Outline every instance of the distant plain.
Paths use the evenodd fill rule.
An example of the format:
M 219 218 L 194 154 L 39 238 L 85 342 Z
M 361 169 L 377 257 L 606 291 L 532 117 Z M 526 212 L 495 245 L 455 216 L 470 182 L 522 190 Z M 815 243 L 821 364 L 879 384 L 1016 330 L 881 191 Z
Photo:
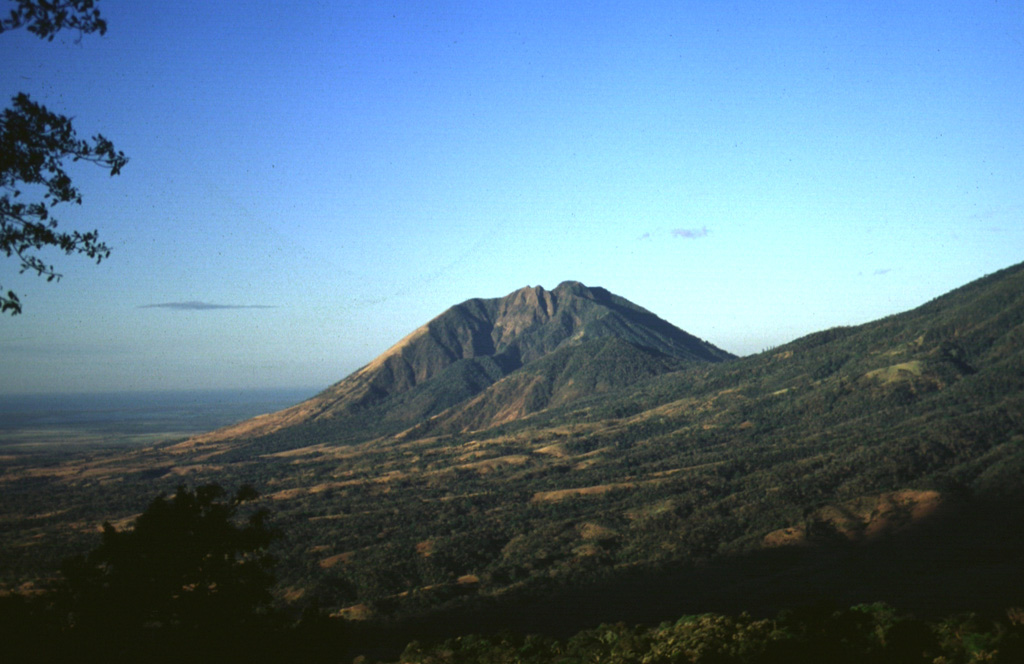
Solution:
M 123 392 L 79 394 L 0 395 L 0 454 L 52 454 L 81 449 L 86 446 L 99 448 L 140 446 L 187 437 L 196 433 L 208 431 L 264 413 L 276 411 L 316 394 L 316 388 Z

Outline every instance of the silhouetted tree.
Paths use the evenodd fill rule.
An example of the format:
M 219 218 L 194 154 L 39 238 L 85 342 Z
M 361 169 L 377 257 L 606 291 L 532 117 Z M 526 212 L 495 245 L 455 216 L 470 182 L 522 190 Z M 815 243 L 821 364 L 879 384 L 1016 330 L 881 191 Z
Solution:
M 100 546 L 89 554 L 68 559 L 62 567 L 63 579 L 51 588 L 24 595 L 0 593 L 0 662 L 209 662 L 224 663 L 335 662 L 348 652 L 348 634 L 344 621 L 331 618 L 314 599 L 300 615 L 272 605 L 273 561 L 266 549 L 280 534 L 268 525 L 268 510 L 245 504 L 259 496 L 247 485 L 231 496 L 215 483 L 191 490 L 181 485 L 172 497 L 156 497 L 129 529 L 119 530 L 105 522 Z
M 89 141 L 78 137 L 69 118 L 52 112 L 20 92 L 12 99 L 12 105 L 0 114 L 0 249 L 8 257 L 18 257 L 21 272 L 34 272 L 50 281 L 59 279 L 61 275 L 39 257 L 38 252 L 47 247 L 55 248 L 67 254 L 82 254 L 99 262 L 110 255 L 110 249 L 98 239 L 98 232 L 58 231 L 58 221 L 50 214 L 53 207 L 62 203 L 81 203 L 82 197 L 65 169 L 66 162 L 86 161 L 108 169 L 111 176 L 118 174 L 128 161 L 123 152 L 116 151 L 112 143 L 99 133 Z M 56 32 L 65 29 L 77 30 L 80 34 L 106 31 L 106 22 L 101 18 L 93 0 L 18 0 L 14 9 L 0 20 L 0 33 L 22 27 L 43 39 L 52 40 Z M 4 294 L 0 289 L 0 312 L 21 313 L 21 300 L 12 290 Z M 35 201 L 22 200 L 23 188 L 43 191 Z
M 180 486 L 172 498 L 157 497 L 137 519 L 133 528 L 121 531 L 105 522 L 101 545 L 88 555 L 67 560 L 62 570 L 65 580 L 57 598 L 69 630 L 75 632 L 86 649 L 108 643 L 120 648 L 124 659 L 142 649 L 143 653 L 210 654 L 249 646 L 268 626 L 266 619 L 274 577 L 271 571 L 273 561 L 265 550 L 277 534 L 267 523 L 268 511 L 259 508 L 238 524 L 240 505 L 258 496 L 251 487 L 243 487 L 230 499 L 220 486 L 213 484 L 191 490 Z
M 80 34 L 98 32 L 102 35 L 106 30 L 106 22 L 101 18 L 99 10 L 95 8 L 96 0 L 16 0 L 16 5 L 7 16 L 0 18 L 0 33 L 13 29 L 24 27 L 30 32 L 41 38 L 52 41 L 56 32 L 65 29 L 78 30 Z

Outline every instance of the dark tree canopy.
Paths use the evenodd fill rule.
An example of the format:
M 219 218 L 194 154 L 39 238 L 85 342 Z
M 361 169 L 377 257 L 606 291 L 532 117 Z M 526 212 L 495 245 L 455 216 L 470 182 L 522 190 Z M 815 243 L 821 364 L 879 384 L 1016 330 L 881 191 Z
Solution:
M 66 170 L 66 164 L 82 161 L 89 162 L 109 170 L 111 176 L 119 174 L 128 158 L 100 133 L 88 140 L 79 138 L 68 117 L 53 112 L 20 92 L 12 99 L 12 105 L 0 114 L 0 252 L 19 261 L 21 272 L 33 272 L 52 281 L 60 278 L 60 274 L 39 256 L 39 252 L 48 247 L 70 254 L 81 254 L 99 262 L 111 254 L 107 245 L 99 241 L 97 231 L 58 231 L 58 220 L 52 215 L 51 208 L 62 203 L 82 204 L 82 197 Z M 106 26 L 92 0 L 18 0 L 16 8 L 0 21 L 0 32 L 23 27 L 42 38 L 52 40 L 54 34 L 61 29 L 74 29 L 82 33 L 105 32 Z M 20 313 L 23 307 L 16 293 L 0 291 L 0 312 Z
M 161 496 L 153 500 L 131 529 L 120 531 L 105 522 L 101 545 L 87 556 L 70 559 L 64 566 L 64 597 L 73 626 L 88 629 L 137 629 L 147 625 L 205 631 L 229 627 L 255 615 L 271 601 L 273 559 L 265 551 L 277 534 L 267 523 L 267 510 L 257 510 L 241 523 L 236 522 L 241 504 L 258 496 L 251 487 L 243 487 L 230 499 L 218 484 L 199 486 L 194 491 L 181 486 L 170 499 Z
M 96 0 L 17 0 L 15 8 L 10 10 L 8 15 L 0 19 L 0 33 L 13 29 L 24 27 L 30 32 L 41 38 L 52 41 L 56 33 L 63 29 L 78 30 L 80 34 L 98 32 L 102 35 L 106 32 L 106 22 L 101 18 L 99 10 L 95 8 Z
M 109 248 L 98 240 L 98 231 L 57 231 L 58 223 L 49 210 L 59 203 L 81 204 L 82 197 L 64 168 L 65 161 L 86 161 L 108 168 L 111 175 L 117 175 L 127 160 L 123 153 L 115 150 L 111 142 L 100 134 L 89 141 L 78 138 L 69 118 L 53 113 L 24 94 L 18 94 L 11 105 L 0 114 L 0 208 L 0 251 L 19 260 L 21 272 L 31 271 L 50 280 L 61 278 L 53 266 L 43 261 L 36 253 L 46 247 L 55 247 L 66 254 L 79 253 L 99 262 L 110 254 Z M 0 296 L 0 312 L 21 313 L 20 300 L 12 290 Z M 21 198 L 23 186 L 40 186 L 44 189 L 39 201 L 25 202 Z
M 250 503 L 259 496 L 247 485 L 232 495 L 214 483 L 190 489 L 181 485 L 171 497 L 161 496 L 152 501 L 130 528 L 119 530 L 105 522 L 100 545 L 90 553 L 65 560 L 61 578 L 52 588 L 35 595 L 0 595 L 0 661 L 196 663 L 337 662 L 347 643 L 343 623 L 330 619 L 314 605 L 307 607 L 300 617 L 273 604 L 274 560 L 266 550 L 281 534 L 268 524 L 268 511 Z

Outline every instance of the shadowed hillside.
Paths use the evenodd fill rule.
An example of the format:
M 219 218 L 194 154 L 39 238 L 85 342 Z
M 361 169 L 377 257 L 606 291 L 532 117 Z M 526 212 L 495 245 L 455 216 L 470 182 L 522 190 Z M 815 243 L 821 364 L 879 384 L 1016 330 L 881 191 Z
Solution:
M 480 616 L 488 624 L 533 624 L 516 611 L 586 602 L 593 619 L 610 620 L 618 602 L 649 602 L 626 616 L 699 610 L 700 606 L 755 610 L 811 601 L 818 591 L 852 602 L 879 599 L 919 607 L 942 593 L 950 611 L 1002 602 L 1019 577 L 1024 543 L 997 531 L 1019 532 L 1019 503 L 1024 485 L 1024 266 L 1018 265 L 963 287 L 912 311 L 867 324 L 818 332 L 756 356 L 711 363 L 720 351 L 698 342 L 690 356 L 683 350 L 692 337 L 599 290 L 568 283 L 550 292 L 530 288 L 497 300 L 472 300 L 446 312 L 363 369 L 291 412 L 303 421 L 255 437 L 198 440 L 39 466 L 5 474 L 5 491 L 19 499 L 6 512 L 4 556 L 18 570 L 56 564 L 45 542 L 85 542 L 88 520 L 130 517 L 134 497 L 172 488 L 183 479 L 257 485 L 288 536 L 275 551 L 282 562 L 280 595 L 299 602 L 315 599 L 341 617 L 435 625 L 434 616 Z

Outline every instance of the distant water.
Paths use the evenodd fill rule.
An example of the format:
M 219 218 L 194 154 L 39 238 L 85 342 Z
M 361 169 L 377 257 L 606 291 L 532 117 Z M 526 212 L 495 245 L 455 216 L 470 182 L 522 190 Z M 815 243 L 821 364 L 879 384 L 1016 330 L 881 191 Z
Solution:
M 315 388 L 282 389 L 128 392 L 0 396 L 0 443 L 30 438 L 37 443 L 45 442 L 48 432 L 64 432 L 54 442 L 71 442 L 66 434 L 71 433 L 92 437 L 107 435 L 122 442 L 130 442 L 122 437 L 157 437 L 164 433 L 180 435 L 208 431 L 262 414 L 279 410 L 298 403 L 313 396 L 319 391 Z

